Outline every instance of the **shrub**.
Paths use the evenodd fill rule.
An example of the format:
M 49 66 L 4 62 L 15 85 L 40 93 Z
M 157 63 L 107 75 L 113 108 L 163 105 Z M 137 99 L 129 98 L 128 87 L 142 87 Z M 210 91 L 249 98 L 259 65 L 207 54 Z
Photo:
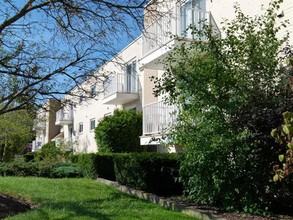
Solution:
M 127 111 L 125 110 L 116 110 L 113 115 L 103 118 L 99 123 L 95 130 L 95 137 L 97 144 L 99 152 L 111 152 L 115 153 L 126 152 L 140 152 L 144 151 L 144 148 L 140 146 L 140 142 L 139 138 L 142 134 L 142 113 L 136 113 L 132 110 Z
M 87 178 L 91 178 L 93 179 L 97 177 L 97 173 L 95 165 L 95 162 L 96 154 L 92 153 L 88 154 L 79 154 L 78 157 L 78 168 L 82 175 Z
M 38 153 L 32 152 L 30 152 L 23 155 L 25 161 L 28 162 L 34 161 L 37 154 Z
M 42 146 L 41 150 L 37 152 L 36 159 L 40 161 L 42 160 L 49 161 L 57 161 L 63 158 L 63 152 L 59 148 L 55 146 L 55 142 L 50 142 Z
M 176 48 L 166 57 L 165 64 L 166 70 L 161 78 L 156 80 L 156 94 L 164 96 L 166 101 L 177 106 L 180 110 L 178 116 L 178 122 L 173 130 L 173 139 L 176 144 L 184 148 L 184 155 L 181 165 L 180 171 L 186 192 L 193 201 L 204 204 L 215 204 L 227 209 L 238 209 L 250 212 L 259 212 L 264 209 L 272 211 L 277 204 L 285 209 L 293 202 L 287 199 L 282 202 L 282 198 L 288 198 L 292 193 L 291 185 L 278 185 L 273 182 L 272 173 L 272 166 L 277 157 L 279 149 L 270 136 L 270 130 L 280 124 L 279 114 L 283 111 L 289 111 L 293 108 L 291 87 L 288 83 L 287 69 L 282 65 L 285 54 L 280 53 L 281 48 L 287 40 L 287 35 L 282 38 L 277 37 L 280 29 L 286 25 L 276 27 L 276 13 L 282 0 L 272 1 L 267 11 L 253 18 L 242 13 L 238 6 L 235 7 L 236 11 L 235 19 L 224 24 L 224 38 L 215 36 L 210 29 L 192 30 L 197 39 L 204 38 L 208 41 L 193 41 L 187 44 L 182 44 Z
M 70 154 L 69 159 L 70 162 L 74 163 L 78 163 L 78 160 L 79 154 Z
M 94 179 L 94 178 L 98 177 L 107 179 L 112 180 L 116 180 L 115 176 L 114 167 L 114 162 L 113 160 L 114 154 L 110 153 L 99 153 L 97 154 L 92 153 L 88 154 L 79 154 L 78 157 L 78 163 L 77 165 L 79 170 L 82 174 L 85 177 Z
M 98 177 L 103 178 L 114 181 L 116 180 L 114 168 L 114 155 L 116 154 L 110 153 L 97 153 L 95 159 L 95 166 L 97 174 Z
M 81 175 L 77 166 L 77 164 L 67 163 L 61 163 L 63 164 L 58 164 L 54 165 L 52 170 L 51 177 L 54 178 L 71 178 L 80 177 Z
M 179 162 L 176 155 L 172 154 L 143 153 L 138 154 L 136 153 L 129 154 L 121 154 L 115 155 L 114 159 L 115 167 L 115 173 L 117 181 L 122 184 L 136 188 L 159 195 L 177 195 L 182 194 L 182 185 L 177 182 L 176 179 L 178 176 Z
M 8 163 L 2 163 L 0 166 L 0 172 L 2 176 L 31 176 L 46 177 L 50 177 L 52 170 L 52 164 L 45 163 L 41 162 L 27 162 L 20 160 L 16 160 Z
M 75 177 L 77 177 L 81 176 L 77 168 L 77 164 L 65 163 L 51 163 L 40 161 L 42 162 L 27 162 L 19 160 L 17 160 L 12 162 L 6 163 L 0 163 L 0 174 L 3 176 L 22 176 L 24 177 L 29 176 L 33 176 L 51 178 Z

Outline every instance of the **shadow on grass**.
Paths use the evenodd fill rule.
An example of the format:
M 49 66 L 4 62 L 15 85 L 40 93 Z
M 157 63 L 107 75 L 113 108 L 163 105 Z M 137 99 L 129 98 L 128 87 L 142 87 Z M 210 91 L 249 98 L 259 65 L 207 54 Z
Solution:
M 129 204 L 122 203 L 122 201 L 118 201 L 122 198 L 128 198 L 132 199 L 135 197 L 127 195 L 124 195 L 120 193 L 110 193 L 108 197 L 104 199 L 94 199 L 71 201 L 53 202 L 45 203 L 40 207 L 36 211 L 41 219 L 49 219 L 68 220 L 73 218 L 78 219 L 88 218 L 97 219 L 101 219 L 106 220 L 114 218 L 112 217 L 118 216 L 122 214 L 117 212 L 117 209 L 122 208 L 120 209 L 128 208 Z M 128 217 L 133 218 L 140 218 L 134 213 L 130 213 Z M 119 208 L 116 208 L 117 204 L 119 204 Z M 56 217 L 57 213 L 60 216 Z M 120 217 L 125 217 L 124 215 Z

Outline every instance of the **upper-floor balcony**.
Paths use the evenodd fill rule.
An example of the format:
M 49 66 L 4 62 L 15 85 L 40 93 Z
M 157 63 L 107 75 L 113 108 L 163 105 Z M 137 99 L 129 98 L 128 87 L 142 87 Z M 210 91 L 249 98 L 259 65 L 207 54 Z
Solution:
M 142 42 L 143 47 L 141 63 L 141 68 L 162 69 L 163 65 L 158 61 L 162 61 L 173 47 L 177 45 L 181 42 L 177 39 L 195 40 L 193 39 L 205 41 L 207 39 L 204 37 L 199 37 L 189 28 L 192 26 L 198 30 L 202 30 L 205 24 L 206 25 L 210 26 L 212 30 L 215 35 L 221 35 L 220 31 L 210 11 L 203 10 L 196 8 L 178 7 L 173 8 L 173 9 L 161 16 L 153 23 L 150 26 L 146 27 L 143 33 Z
M 126 74 L 114 73 L 110 75 L 109 76 L 109 77 L 106 83 L 105 83 L 103 104 L 107 104 L 122 105 L 136 100 L 139 98 L 138 89 L 139 89 L 138 76 L 135 74 Z
M 162 101 L 161 101 L 146 105 L 143 108 L 143 134 L 141 137 L 141 144 L 144 145 L 159 144 L 158 140 L 155 139 L 165 134 L 169 133 L 172 127 L 177 121 L 177 116 L 178 112 L 176 107 L 172 105 L 169 105 Z
M 71 108 L 63 108 L 56 112 L 56 119 L 55 124 L 58 125 L 69 125 L 73 123 L 73 112 Z
M 177 119 L 177 110 L 175 106 L 166 104 L 164 101 L 161 101 L 146 105 L 143 108 L 143 135 L 147 135 L 160 134 L 168 133 L 169 129 L 176 123 Z

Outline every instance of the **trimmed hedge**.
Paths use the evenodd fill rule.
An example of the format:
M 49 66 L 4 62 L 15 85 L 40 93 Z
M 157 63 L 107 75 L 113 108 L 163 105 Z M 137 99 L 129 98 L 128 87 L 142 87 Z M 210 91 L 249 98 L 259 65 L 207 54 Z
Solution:
M 84 177 L 93 179 L 97 177 L 97 171 L 95 165 L 95 160 L 96 154 L 94 153 L 90 153 L 88 154 L 79 154 L 78 157 L 78 168 L 81 173 Z
M 183 188 L 182 184 L 178 183 L 177 179 L 179 176 L 178 172 L 180 164 L 179 165 L 178 155 L 172 154 L 144 153 L 140 154 L 134 153 L 129 154 L 119 154 L 114 156 L 115 170 L 116 178 L 118 182 L 125 185 L 143 190 L 147 192 L 154 193 L 158 195 L 166 196 L 175 195 L 182 195 Z
M 116 155 L 117 154 L 105 153 L 97 153 L 95 159 L 95 166 L 97 174 L 98 177 L 103 178 L 114 181 L 116 180 L 114 168 L 114 155 Z
M 92 153 L 89 154 L 79 154 L 78 157 L 78 167 L 80 171 L 83 175 L 84 177 L 91 178 L 93 179 L 98 177 L 106 179 L 116 181 L 114 169 L 114 165 L 113 156 L 116 154 L 106 153 L 100 153 L 96 154 Z

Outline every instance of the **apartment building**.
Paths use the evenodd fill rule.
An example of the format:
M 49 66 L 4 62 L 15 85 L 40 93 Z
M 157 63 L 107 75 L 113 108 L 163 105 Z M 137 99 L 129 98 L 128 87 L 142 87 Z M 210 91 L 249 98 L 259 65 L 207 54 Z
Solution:
M 60 106 L 60 101 L 55 99 L 49 99 L 42 108 L 40 108 L 37 112 L 37 117 L 34 121 L 34 129 L 36 133 L 36 138 L 32 143 L 32 151 L 35 152 L 39 150 L 45 144 L 51 141 L 56 135 L 60 133 L 60 127 L 55 124 L 56 118 L 56 112 L 60 109 L 61 105 Z
M 176 108 L 173 106 L 168 106 L 162 101 L 162 97 L 155 97 L 153 94 L 154 83 L 150 80 L 150 76 L 159 77 L 164 73 L 164 68 L 161 62 L 167 55 L 180 42 L 175 38 L 169 37 L 175 35 L 185 39 L 193 39 L 196 37 L 189 31 L 185 31 L 191 24 L 196 26 L 200 29 L 202 24 L 198 21 L 203 20 L 212 28 L 214 33 L 225 37 L 221 32 L 223 18 L 230 20 L 235 17 L 233 5 L 238 3 L 243 12 L 252 16 L 261 13 L 262 9 L 266 9 L 271 0 L 184 0 L 155 1 L 149 1 L 156 4 L 150 4 L 146 6 L 145 13 L 145 28 L 141 36 L 136 39 L 132 42 L 111 60 L 99 69 L 96 74 L 106 76 L 106 81 L 98 83 L 90 79 L 83 83 L 84 88 L 94 95 L 93 98 L 87 98 L 80 97 L 69 104 L 65 105 L 57 112 L 56 125 L 60 127 L 60 133 L 56 136 L 54 140 L 67 146 L 77 152 L 95 152 L 99 150 L 94 139 L 94 130 L 100 119 L 112 113 L 116 108 L 133 109 L 143 112 L 143 133 L 140 138 L 141 145 L 148 145 L 149 150 L 161 152 L 176 152 L 176 147 L 167 148 L 161 146 L 168 140 L 160 138 L 168 131 L 168 127 L 176 122 Z M 282 30 L 284 35 L 286 31 L 292 32 L 293 14 L 293 0 L 285 0 L 278 12 L 278 17 L 279 21 L 287 20 L 292 21 L 286 30 Z M 66 95 L 63 100 L 75 99 Z M 80 90 L 76 88 L 77 94 Z M 290 43 L 292 45 L 292 37 Z

